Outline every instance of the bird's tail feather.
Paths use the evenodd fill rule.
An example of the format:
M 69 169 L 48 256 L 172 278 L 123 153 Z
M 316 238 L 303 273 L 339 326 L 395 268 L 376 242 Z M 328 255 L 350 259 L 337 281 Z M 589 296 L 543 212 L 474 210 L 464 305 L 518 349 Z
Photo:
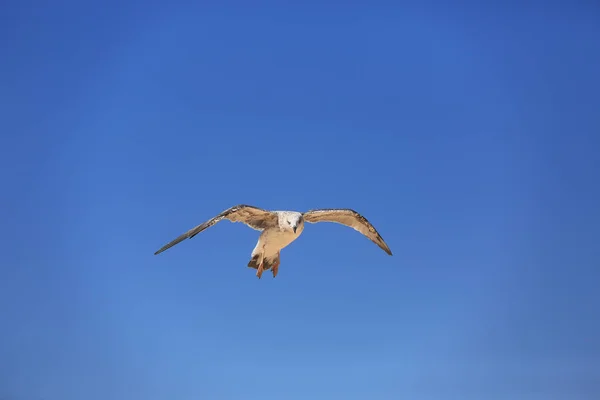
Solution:
M 271 257 L 264 257 L 263 264 L 263 268 L 264 270 L 268 270 L 272 268 L 279 260 L 279 255 L 275 255 Z M 260 266 L 261 258 L 264 256 L 261 254 L 257 254 L 253 256 L 248 264 L 248 267 L 256 269 Z
M 259 266 L 261 261 L 262 255 L 263 254 L 254 254 L 248 264 L 248 267 L 256 269 L 258 269 Z
M 278 263 L 279 259 L 279 255 L 275 255 L 272 257 L 265 257 L 263 266 L 264 270 L 270 270 L 274 265 Z

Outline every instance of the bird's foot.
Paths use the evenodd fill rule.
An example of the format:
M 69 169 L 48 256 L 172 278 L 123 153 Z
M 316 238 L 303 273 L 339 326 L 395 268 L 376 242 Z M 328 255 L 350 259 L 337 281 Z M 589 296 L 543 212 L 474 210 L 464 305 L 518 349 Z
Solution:
M 272 270 L 273 278 L 275 278 L 278 273 L 278 268 L 280 264 L 279 257 L 279 253 L 278 255 L 277 262 L 272 266 Z
M 263 271 L 264 273 L 263 263 L 261 262 L 257 270 L 256 275 L 259 279 L 261 278 Z

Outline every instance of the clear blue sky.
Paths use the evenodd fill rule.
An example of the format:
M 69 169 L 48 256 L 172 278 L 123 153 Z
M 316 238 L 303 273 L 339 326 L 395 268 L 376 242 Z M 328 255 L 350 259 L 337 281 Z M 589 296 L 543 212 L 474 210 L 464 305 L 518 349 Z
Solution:
M 302 6 L 243 2 L 204 6 L 173 2 L 123 1 L 96 5 L 80 2 L 3 1 L 0 7 L 0 122 L 2 163 L 0 305 L 0 398 L 8 400 L 317 399 L 589 399 L 600 391 L 600 245 L 600 77 L 600 7 L 579 2 L 513 8 L 492 3 L 472 8 L 460 3 L 306 3 Z M 238 202 L 270 209 L 354 208 L 374 223 L 395 254 L 390 257 L 354 230 L 331 224 L 308 225 L 300 239 L 284 250 L 279 275 L 258 280 L 246 265 L 258 232 L 226 221 L 156 257 L 152 252 L 179 234 Z

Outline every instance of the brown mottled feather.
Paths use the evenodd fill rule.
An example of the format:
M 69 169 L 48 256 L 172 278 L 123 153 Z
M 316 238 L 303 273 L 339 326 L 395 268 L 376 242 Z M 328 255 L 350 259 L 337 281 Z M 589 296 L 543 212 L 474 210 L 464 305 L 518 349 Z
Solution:
M 303 214 L 304 220 L 309 223 L 328 222 L 338 223 L 353 228 L 364 235 L 376 244 L 388 254 L 392 256 L 392 253 L 388 246 L 378 232 L 366 218 L 357 212 L 351 209 L 317 209 L 313 210 L 310 210 Z
M 230 208 L 222 212 L 216 216 L 184 233 L 173 240 L 154 253 L 156 255 L 164 251 L 186 239 L 191 238 L 222 220 L 226 219 L 232 222 L 241 222 L 254 229 L 259 230 L 263 230 L 270 226 L 274 226 L 278 224 L 278 217 L 275 213 L 256 207 L 242 204 Z

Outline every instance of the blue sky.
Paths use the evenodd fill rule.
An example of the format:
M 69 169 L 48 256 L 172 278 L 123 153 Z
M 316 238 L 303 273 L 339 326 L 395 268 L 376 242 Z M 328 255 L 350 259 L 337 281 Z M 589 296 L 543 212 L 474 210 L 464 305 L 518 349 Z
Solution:
M 314 399 L 589 399 L 600 391 L 599 249 L 600 93 L 600 8 L 576 3 L 514 8 L 492 3 L 477 8 L 441 3 L 306 3 L 302 6 L 236 3 L 206 5 L 172 2 L 124 2 L 100 5 L 77 2 L 4 2 L 0 5 L 2 176 L 0 296 L 0 398 L 9 400 Z M 246 266 L 258 232 L 225 221 L 156 257 L 152 253 L 179 234 L 238 202 L 270 209 L 354 208 L 374 223 L 395 254 L 390 257 L 355 231 L 335 224 L 308 225 L 300 238 L 283 251 L 279 276 L 258 278 Z

